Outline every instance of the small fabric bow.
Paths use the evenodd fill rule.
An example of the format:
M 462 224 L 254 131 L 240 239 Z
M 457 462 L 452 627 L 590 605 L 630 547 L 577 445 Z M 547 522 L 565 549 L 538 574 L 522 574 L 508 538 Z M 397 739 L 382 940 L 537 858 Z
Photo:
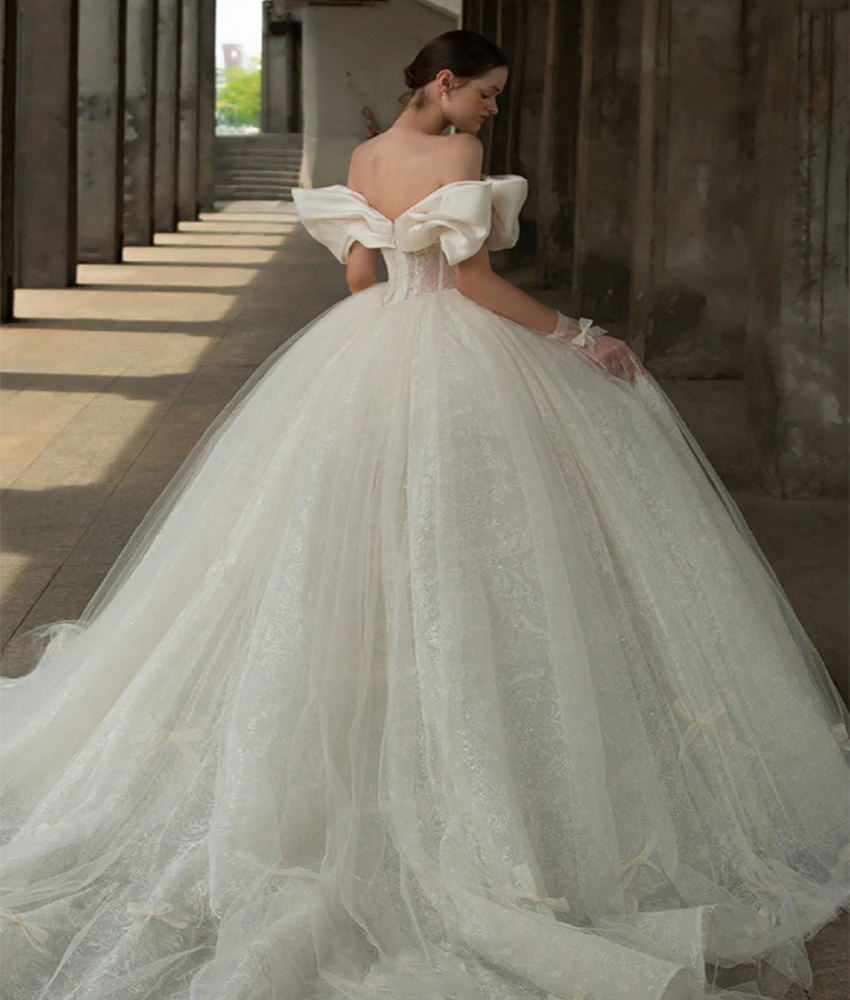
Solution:
M 594 349 L 597 337 L 607 332 L 604 328 L 594 325 L 592 319 L 586 318 L 580 318 L 578 322 L 581 331 L 569 341 L 576 346 L 587 347 Z

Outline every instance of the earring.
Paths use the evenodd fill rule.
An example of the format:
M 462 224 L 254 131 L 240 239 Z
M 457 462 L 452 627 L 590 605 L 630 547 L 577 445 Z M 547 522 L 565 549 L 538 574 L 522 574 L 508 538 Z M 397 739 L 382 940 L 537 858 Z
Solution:
M 443 100 L 447 99 L 447 94 L 446 92 L 442 92 L 441 97 Z

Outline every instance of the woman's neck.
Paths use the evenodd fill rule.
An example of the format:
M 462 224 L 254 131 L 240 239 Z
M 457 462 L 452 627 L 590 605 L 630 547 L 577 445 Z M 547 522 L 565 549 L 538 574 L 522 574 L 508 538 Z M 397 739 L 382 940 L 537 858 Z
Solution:
M 397 130 L 413 131 L 425 134 L 441 135 L 450 124 L 445 117 L 440 108 L 432 104 L 422 108 L 405 108 L 390 127 Z

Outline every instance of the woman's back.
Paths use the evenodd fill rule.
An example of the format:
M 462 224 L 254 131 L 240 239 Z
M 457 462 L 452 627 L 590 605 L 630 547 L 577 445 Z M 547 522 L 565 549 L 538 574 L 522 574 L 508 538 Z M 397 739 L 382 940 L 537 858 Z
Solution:
M 388 219 L 393 220 L 438 188 L 451 181 L 468 178 L 460 175 L 477 172 L 480 177 L 480 166 L 470 172 L 469 162 L 480 163 L 481 143 L 477 138 L 466 134 L 432 135 L 405 128 L 392 127 L 385 132 L 363 143 L 352 154 L 347 185 L 365 197 L 369 204 Z

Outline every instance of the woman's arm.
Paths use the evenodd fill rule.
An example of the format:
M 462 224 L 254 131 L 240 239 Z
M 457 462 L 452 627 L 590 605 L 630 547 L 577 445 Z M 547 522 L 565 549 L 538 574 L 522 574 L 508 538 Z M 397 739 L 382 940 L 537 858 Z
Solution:
M 456 280 L 458 290 L 467 297 L 481 305 L 522 325 L 546 334 L 554 332 L 557 321 L 557 312 L 546 306 L 492 271 L 488 249 L 485 243 L 472 257 L 456 264 Z
M 348 286 L 351 293 L 357 293 L 377 283 L 379 279 L 378 264 L 378 250 L 366 247 L 355 241 L 350 248 L 346 268 L 346 277 Z M 346 184 L 354 190 L 359 190 L 357 184 L 360 167 L 360 154 L 362 144 L 352 152 Z
M 348 286 L 351 293 L 355 293 L 363 290 L 378 282 L 379 278 L 378 269 L 378 250 L 366 247 L 356 241 L 350 247 L 346 269 L 346 277 Z
M 547 307 L 492 271 L 488 249 L 485 243 L 476 254 L 456 265 L 457 290 L 482 306 L 522 325 L 548 335 L 555 331 L 559 317 L 557 312 Z M 637 374 L 647 374 L 641 361 L 621 339 L 602 335 L 595 338 L 591 346 L 576 346 L 604 368 L 609 373 L 633 383 Z M 567 324 L 575 323 L 564 318 Z

